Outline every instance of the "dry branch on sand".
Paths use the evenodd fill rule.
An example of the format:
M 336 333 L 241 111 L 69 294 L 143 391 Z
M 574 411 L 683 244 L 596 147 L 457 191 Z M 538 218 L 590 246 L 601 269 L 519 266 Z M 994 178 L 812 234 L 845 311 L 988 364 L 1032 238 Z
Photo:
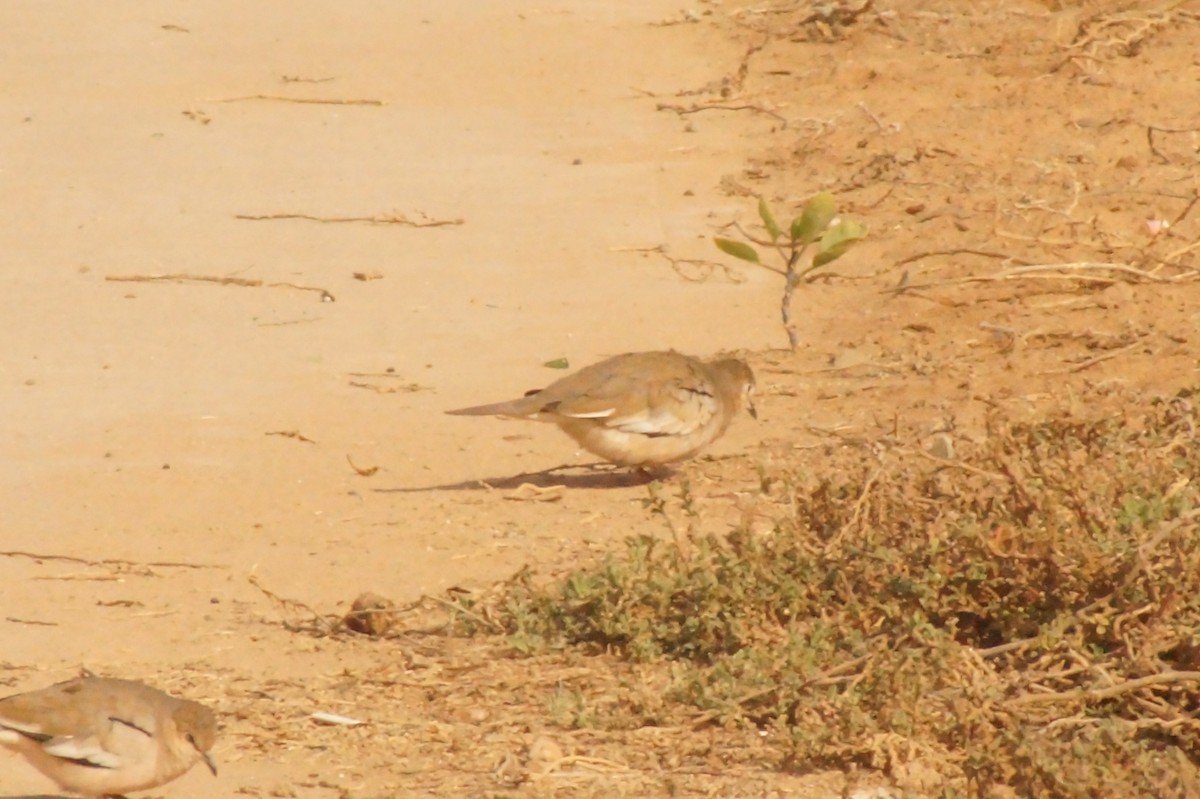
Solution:
M 222 98 L 209 98 L 207 102 L 225 103 L 251 101 L 263 101 L 305 104 L 371 106 L 379 107 L 385 104 L 382 100 L 374 99 L 309 98 L 305 98 L 262 94 L 251 95 Z
M 336 300 L 331 293 L 322 288 L 295 284 L 290 282 L 266 282 L 262 280 L 225 276 L 215 276 L 180 273 L 160 275 L 106 275 L 105 280 L 111 282 L 144 282 L 205 283 L 244 287 L 286 288 L 302 291 L 315 292 L 319 294 L 322 302 L 332 302 Z
M 421 214 L 421 218 L 414 220 L 403 214 L 393 214 L 362 216 L 320 216 L 302 213 L 273 213 L 260 215 L 236 214 L 235 218 L 240 220 L 255 221 L 290 220 L 304 220 L 330 224 L 335 223 L 365 223 L 375 225 L 398 225 L 422 228 L 456 226 L 466 224 L 463 218 L 445 219 L 433 219 Z

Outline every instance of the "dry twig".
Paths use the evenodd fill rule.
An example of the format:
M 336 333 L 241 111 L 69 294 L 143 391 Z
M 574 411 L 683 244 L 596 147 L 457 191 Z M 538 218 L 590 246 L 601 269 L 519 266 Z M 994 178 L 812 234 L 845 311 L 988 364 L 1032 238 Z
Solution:
M 289 430 L 287 431 L 269 431 L 264 434 L 268 436 L 279 436 L 294 439 L 306 443 L 316 443 L 315 441 L 303 435 L 297 430 Z
M 707 111 L 719 110 L 728 111 L 750 111 L 772 117 L 781 122 L 786 129 L 787 119 L 775 111 L 753 104 L 728 105 L 720 104 L 696 105 L 687 106 L 664 103 L 660 103 L 656 106 L 656 110 L 670 110 L 681 116 Z
M 413 393 L 421 391 L 432 390 L 431 387 L 415 383 L 410 383 L 402 385 L 383 386 L 359 381 L 349 381 L 349 386 L 371 390 L 380 394 L 407 393 Z
M 272 95 L 259 94 L 224 98 L 210 98 L 207 102 L 223 103 L 249 101 L 270 101 L 306 104 L 350 105 L 365 106 L 383 106 L 385 102 L 375 99 L 348 99 L 326 98 L 300 98 Z
M 675 258 L 669 254 L 665 245 L 660 245 L 652 247 L 628 247 L 612 248 L 611 252 L 636 252 L 646 254 L 657 254 L 667 260 L 675 272 L 686 281 L 699 283 L 707 281 L 717 269 L 722 271 L 726 279 L 733 283 L 743 283 L 746 279 L 741 273 L 727 265 L 718 262 L 702 259 L 695 259 Z M 691 267 L 695 269 L 694 273 L 684 268 Z M 774 269 L 767 264 L 765 268 Z
M 70 562 L 92 566 L 127 566 L 157 568 L 213 569 L 225 567 L 220 565 L 173 561 L 150 561 L 146 562 L 121 559 L 102 559 L 96 560 L 64 555 L 44 554 L 18 550 L 0 551 L 0 557 L 19 557 L 37 560 Z
M 459 226 L 465 224 L 465 220 L 461 218 L 447 219 L 431 219 L 422 214 L 422 219 L 414 220 L 403 214 L 395 214 L 364 216 L 343 216 L 325 217 L 302 213 L 276 213 L 262 215 L 236 214 L 235 218 L 240 220 L 255 221 L 286 220 L 304 220 L 322 223 L 365 223 L 375 225 L 401 225 L 422 228 L 450 226 Z
M 266 588 L 253 573 L 247 577 L 249 583 L 267 597 L 281 606 L 284 610 L 294 612 L 302 612 L 310 616 L 310 623 L 319 633 L 327 635 L 337 630 L 341 622 L 322 615 L 310 606 L 300 601 L 284 597 Z M 284 628 L 294 631 L 298 631 L 306 629 L 285 621 Z M 311 627 L 306 631 L 312 631 Z
M 1181 683 L 1200 683 L 1200 671 L 1167 671 L 1121 682 L 1104 688 L 1082 689 L 1044 693 L 1029 693 L 1007 700 L 1003 705 L 1007 710 L 1029 705 L 1062 702 L 1090 702 L 1113 698 L 1131 692 L 1158 685 L 1169 685 Z
M 183 273 L 161 275 L 106 275 L 105 280 L 111 282 L 198 282 L 247 287 L 289 288 L 320 293 L 322 302 L 332 302 L 336 299 L 330 292 L 319 287 L 305 286 L 287 282 L 277 282 L 267 283 L 261 280 L 235 277 L 199 275 Z

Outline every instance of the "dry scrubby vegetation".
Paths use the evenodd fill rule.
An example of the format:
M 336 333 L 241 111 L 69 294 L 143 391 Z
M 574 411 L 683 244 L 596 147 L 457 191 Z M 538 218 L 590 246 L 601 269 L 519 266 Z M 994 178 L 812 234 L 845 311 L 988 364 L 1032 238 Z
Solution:
M 825 453 L 831 465 L 816 476 L 795 468 L 761 477 L 762 505 L 771 521 L 693 540 L 686 529 L 690 505 L 686 484 L 671 502 L 657 494 L 650 505 L 671 521 L 675 543 L 640 535 L 601 565 L 543 586 L 526 572 L 490 603 L 470 606 L 461 623 L 477 631 L 482 614 L 503 626 L 517 652 L 534 653 L 575 646 L 661 667 L 670 679 L 662 704 L 632 695 L 575 723 L 624 725 L 677 723 L 682 713 L 696 727 L 742 725 L 762 730 L 775 745 L 780 769 L 879 768 L 910 788 L 916 763 L 924 769 L 920 794 L 1051 797 L 1200 795 L 1200 498 L 1196 398 L 1200 389 L 1151 400 L 1099 390 L 1084 399 L 1092 414 L 1061 412 L 1033 422 L 993 416 L 986 439 L 948 460 L 896 447 L 846 445 Z

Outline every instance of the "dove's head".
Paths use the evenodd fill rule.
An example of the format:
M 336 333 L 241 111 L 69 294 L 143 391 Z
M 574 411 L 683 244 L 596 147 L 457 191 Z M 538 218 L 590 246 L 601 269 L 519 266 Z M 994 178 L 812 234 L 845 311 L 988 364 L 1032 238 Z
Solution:
M 744 406 L 753 418 L 757 419 L 757 413 L 753 400 L 756 383 L 755 377 L 749 366 L 742 359 L 728 358 L 713 362 L 711 366 L 717 377 L 718 388 L 723 398 L 733 403 L 733 409 Z
M 217 720 L 215 714 L 208 708 L 198 703 L 186 700 L 180 700 L 172 715 L 172 720 L 179 737 L 184 743 L 180 747 L 193 762 L 197 759 L 203 760 L 213 774 L 217 775 L 217 768 L 210 754 L 217 735 Z

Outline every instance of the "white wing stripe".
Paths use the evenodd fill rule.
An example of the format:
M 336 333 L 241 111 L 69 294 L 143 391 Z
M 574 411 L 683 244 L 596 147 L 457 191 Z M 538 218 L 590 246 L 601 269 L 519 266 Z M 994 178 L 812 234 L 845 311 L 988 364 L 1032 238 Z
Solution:
M 608 418 L 615 410 L 615 408 L 608 408 L 608 409 L 586 413 L 567 413 L 557 412 L 562 416 L 572 418 Z

